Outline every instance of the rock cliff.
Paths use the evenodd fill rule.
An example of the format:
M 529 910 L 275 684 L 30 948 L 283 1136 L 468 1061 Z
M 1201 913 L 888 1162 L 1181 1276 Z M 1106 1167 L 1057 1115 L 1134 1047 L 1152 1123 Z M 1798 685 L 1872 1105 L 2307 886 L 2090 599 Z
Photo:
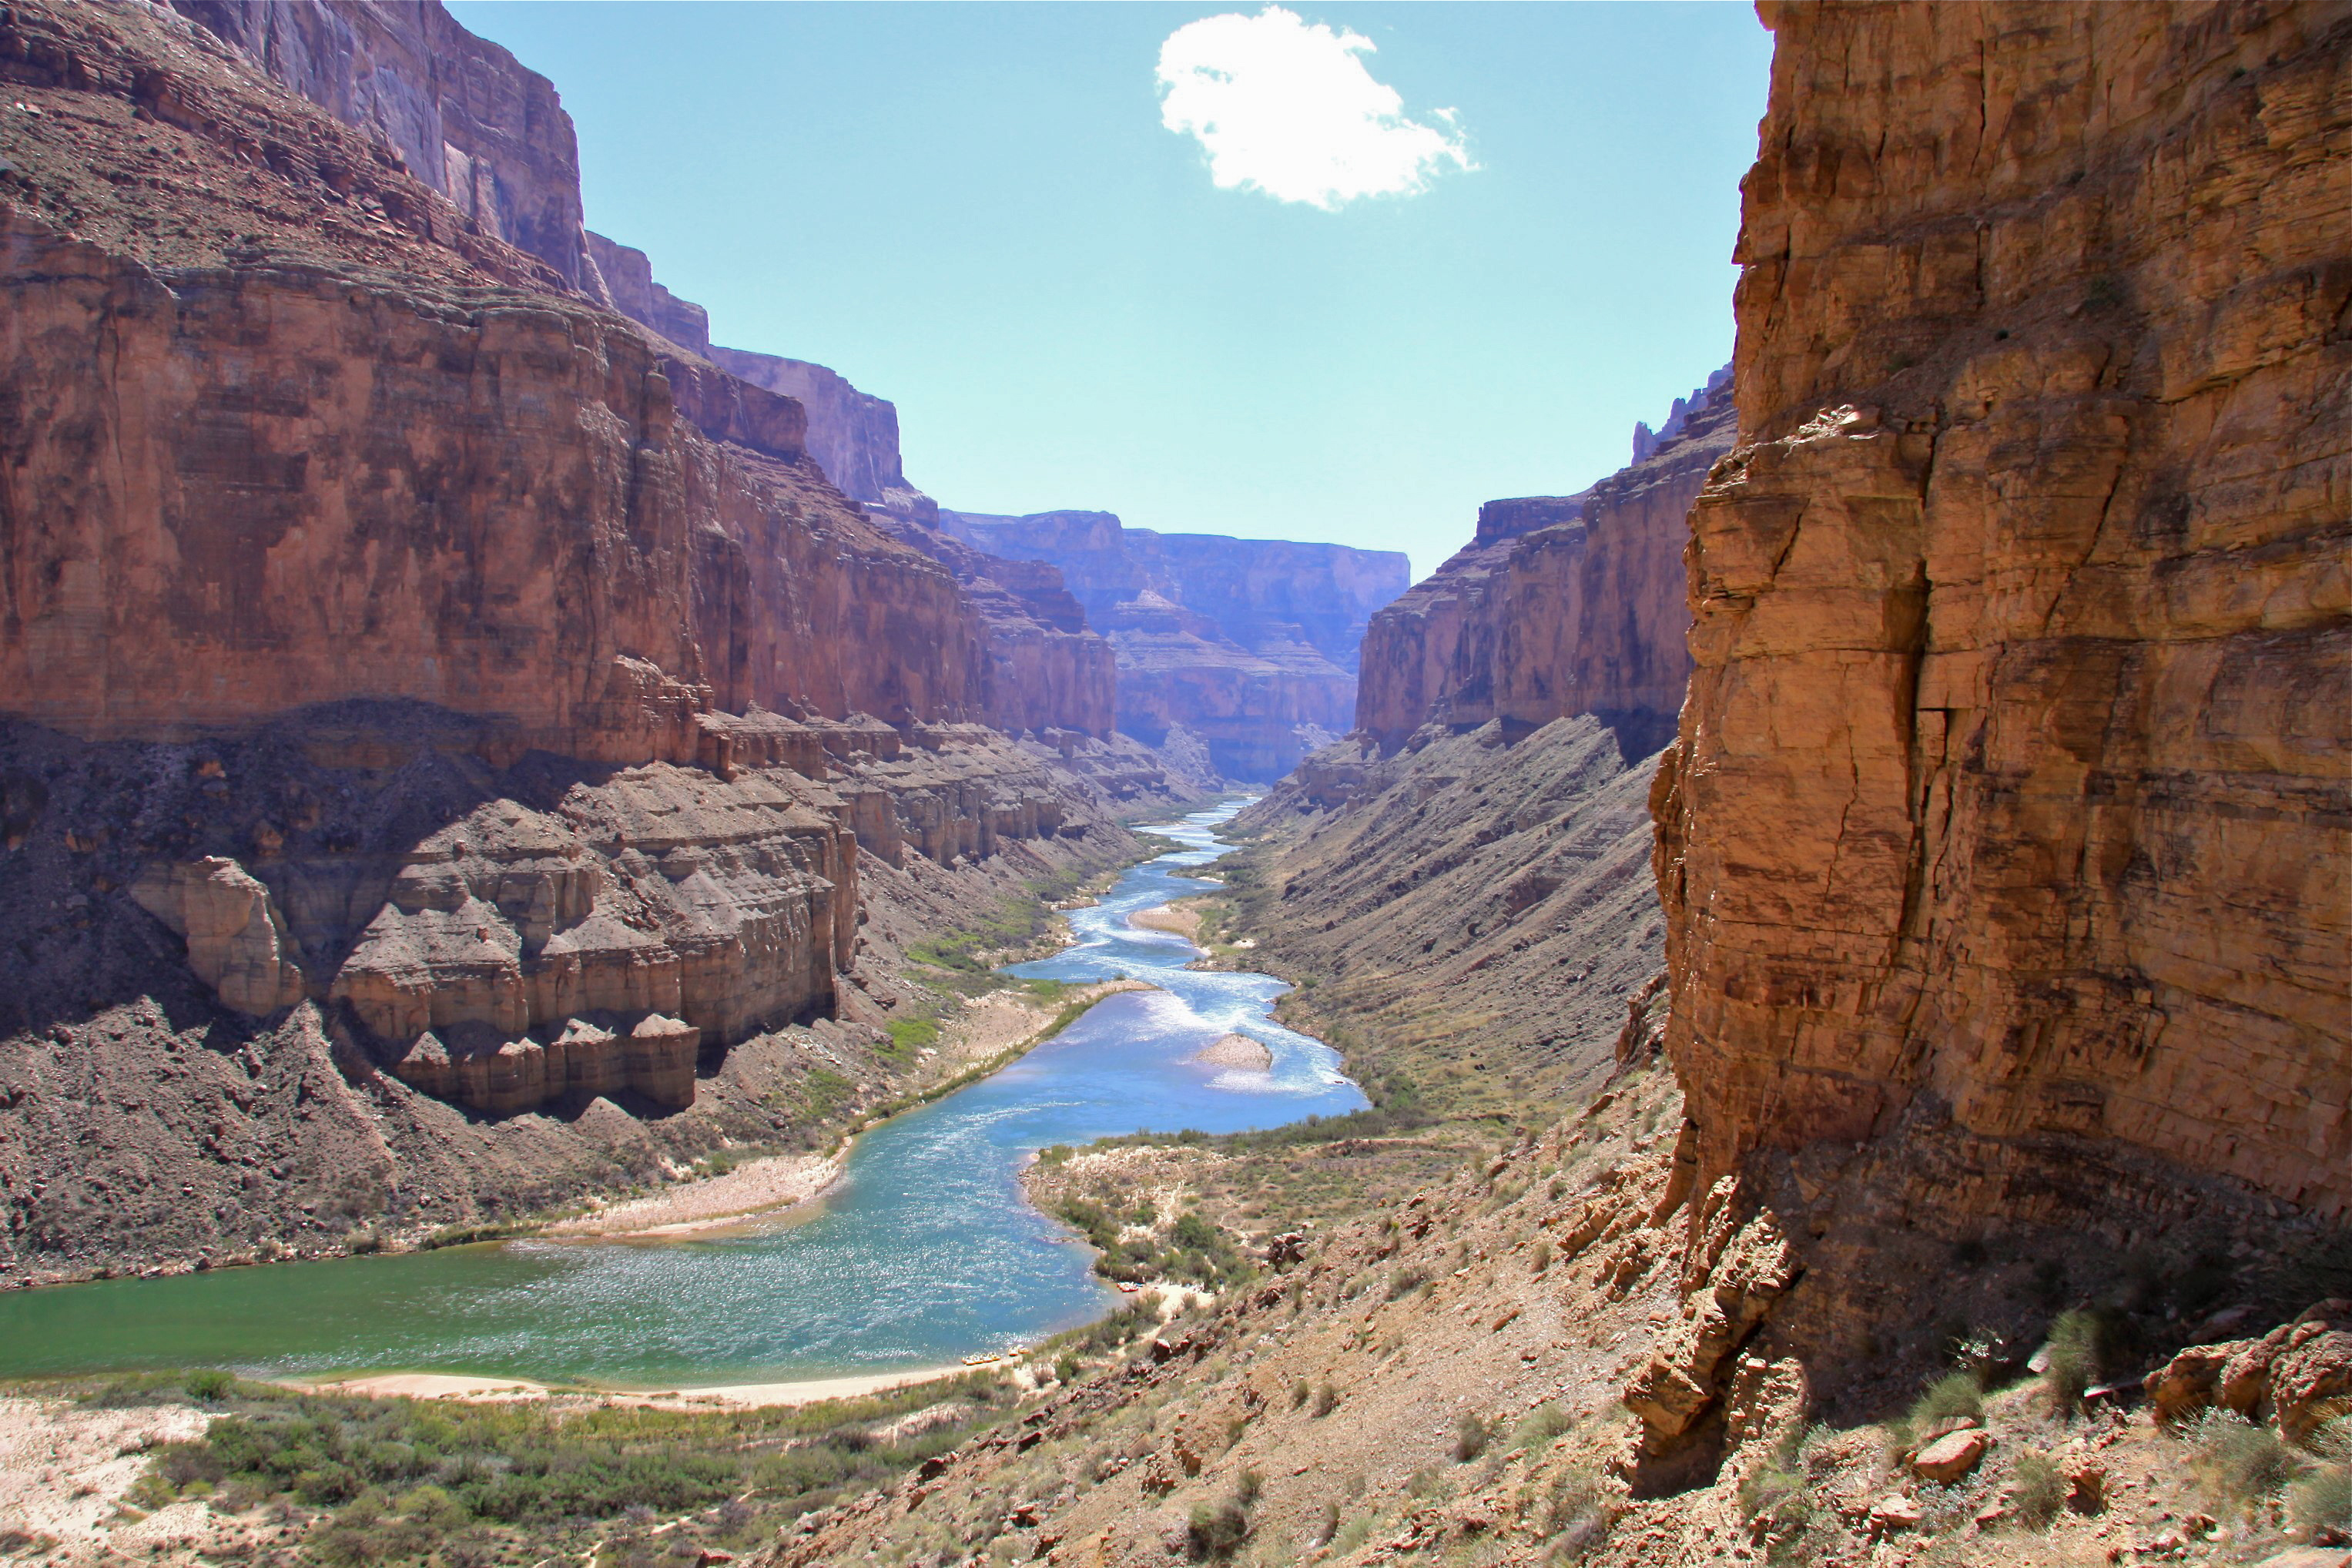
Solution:
M 1675 984 L 1673 1039 L 1708 1164 L 1880 1134 L 1923 1114 L 1982 1152 L 1985 1173 L 1942 1216 L 2046 1211 L 2071 1161 L 2123 1148 L 2336 1216 L 2352 1209 L 2352 1033 L 2346 1028 L 2347 741 L 2352 738 L 2352 631 L 2343 488 L 2352 469 L 2346 158 L 2352 150 L 2352 13 L 2338 5 L 2167 9 L 1776 7 L 1773 103 L 1745 190 L 1737 386 L 1745 442 L 1692 512 L 1693 693 L 1657 795 Z
M 595 273 L 583 224 L 576 136 L 551 83 L 520 65 L 508 51 L 467 31 L 437 4 L 257 4 L 246 0 L 172 0 L 173 8 L 237 50 L 279 83 L 394 153 L 404 173 L 448 200 L 474 230 L 540 258 L 569 287 L 595 293 Z M 153 90 L 169 96 L 168 70 Z
M 1110 513 L 1069 511 L 1015 518 L 942 510 L 942 529 L 995 555 L 1052 563 L 1118 654 L 1119 729 L 1157 747 L 1177 731 L 1200 739 L 1220 773 L 1260 783 L 1279 777 L 1319 744 L 1349 728 L 1353 710 L 1357 654 L 1366 619 L 1406 585 L 1404 556 L 1334 545 L 1168 534 L 1125 527 Z
M 407 172 L 383 118 L 471 56 L 435 7 L 240 9 L 252 55 L 164 7 L 21 5 L 0 10 L 0 779 L 7 813 L 0 921 L 17 959 L 0 1025 L 0 1251 L 39 1274 L 195 1254 L 226 1203 L 243 1227 L 333 1240 L 314 1213 L 466 1218 L 646 1177 L 728 1137 L 794 1138 L 826 1100 L 794 1067 L 804 1050 L 873 1052 L 877 1021 L 908 999 L 887 964 L 861 955 L 861 916 L 918 887 L 926 921 L 989 917 L 1028 879 L 1090 875 L 1134 846 L 1109 815 L 1187 796 L 1109 732 L 1108 656 L 1045 568 L 1007 563 L 986 588 L 886 534 L 807 458 L 805 410 L 613 313 L 549 261 Z M 463 88 L 517 138 L 560 110 L 524 77 Z M 995 634 L 1015 618 L 1095 651 L 1071 679 Z M 329 98 L 360 79 L 375 97 L 331 117 L 258 70 Z M 655 314 L 667 299 L 608 249 L 622 292 Z M 163 1171 L 203 1205 L 152 1204 Z M 985 722 L 1052 731 L 1025 751 Z M 569 123 L 537 165 L 569 169 Z
M 1682 560 L 1685 514 L 1715 461 L 1730 448 L 1738 423 L 1724 376 L 1718 375 L 1676 408 L 1660 435 L 1637 426 L 1635 463 L 1578 496 L 1495 500 L 1482 507 L 1475 539 L 1439 569 L 1372 617 L 1364 639 L 1355 726 L 1391 751 L 1424 722 L 1466 730 L 1496 719 L 1518 733 L 1567 716 L 1591 713 L 1617 731 L 1628 762 L 1653 754 L 1671 735 L 1689 671 Z
M 2061 1290 L 2147 1276 L 2141 1332 L 2179 1342 L 2198 1258 L 2242 1260 L 2270 1246 L 2321 1259 L 2352 1208 L 2352 1033 L 2346 1017 L 2352 628 L 2344 498 L 2352 466 L 2352 10 L 2339 5 L 2164 7 L 1768 5 L 1776 42 L 1770 106 L 1744 194 L 1736 384 L 1742 437 L 1691 512 L 1692 689 L 1654 795 L 1671 980 L 1670 1051 L 1687 1094 L 1695 1311 L 1628 1390 L 1656 1460 L 1706 1441 L 1748 1335 L 1763 1331 L 1818 1401 L 1871 1375 L 1853 1346 L 1943 1310 L 2021 1334 L 2040 1327 L 1982 1267 L 1952 1268 L 1955 1247 L 2041 1260 Z

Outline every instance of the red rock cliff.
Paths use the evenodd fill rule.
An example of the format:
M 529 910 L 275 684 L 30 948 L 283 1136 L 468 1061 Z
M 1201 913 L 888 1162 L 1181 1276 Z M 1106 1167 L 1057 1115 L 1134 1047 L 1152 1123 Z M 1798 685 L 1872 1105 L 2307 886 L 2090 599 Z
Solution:
M 2339 1219 L 2352 1209 L 2352 1020 L 2347 1020 L 2352 736 L 2352 9 L 2341 5 L 1767 5 L 1776 41 L 1770 106 L 1745 193 L 1736 383 L 1744 442 L 1692 513 L 1693 687 L 1655 797 L 1673 986 L 1671 1043 L 1707 1170 L 1764 1152 L 1847 1150 L 1900 1126 L 1954 1152 L 1916 1217 L 1941 1229 L 2137 1203 L 2176 1210 L 2233 1189 Z
M 1364 640 L 1354 725 L 1391 752 L 1425 722 L 1468 730 L 1497 717 L 1520 734 L 1562 717 L 1591 713 L 1615 729 L 1627 759 L 1650 755 L 1670 737 L 1689 671 L 1681 554 L 1685 537 L 1685 516 L 1715 460 L 1730 447 L 1737 421 L 1720 377 L 1677 409 L 1664 440 L 1637 426 L 1637 462 L 1578 496 L 1524 498 L 1486 503 L 1473 542 L 1370 621 Z
M 458 228 L 441 244 L 446 205 L 382 163 L 365 141 L 290 101 L 256 93 L 230 55 L 164 13 L 100 16 L 20 7 L 0 36 L 13 82 L 43 113 L 14 116 L 0 206 L 0 518 L 6 520 L 0 676 L 12 711 L 86 738 L 188 732 L 348 697 L 407 698 L 504 721 L 514 743 L 614 761 L 695 758 L 702 745 L 697 714 L 758 705 L 905 720 L 979 717 L 984 706 L 975 613 L 941 566 L 882 537 L 802 458 L 798 406 L 662 349 L 628 324 L 563 293 L 516 290 L 547 276 L 529 258 Z
M 172 0 L 173 8 L 235 47 L 281 84 L 394 151 L 409 174 L 450 201 L 479 232 L 544 260 L 569 287 L 595 292 L 583 226 L 576 135 L 551 82 L 520 65 L 509 52 L 460 26 L 438 4 L 260 3 L 257 0 Z

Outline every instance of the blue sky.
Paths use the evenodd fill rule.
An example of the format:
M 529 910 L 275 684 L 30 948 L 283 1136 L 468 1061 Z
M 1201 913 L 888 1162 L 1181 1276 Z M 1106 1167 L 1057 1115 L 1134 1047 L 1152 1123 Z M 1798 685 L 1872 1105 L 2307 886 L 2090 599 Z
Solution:
M 657 279 L 709 308 L 717 342 L 824 363 L 898 405 L 908 475 L 946 505 L 972 511 L 1109 509 L 1138 527 L 1318 540 L 1408 551 L 1423 574 L 1465 539 L 1484 499 L 1575 490 L 1625 462 L 1629 432 L 1729 358 L 1738 179 L 1754 156 L 1770 40 L 1745 4 L 1290 5 L 1287 18 L 1245 5 L 561 5 L 455 0 L 453 13 L 553 79 L 578 126 L 590 226 L 650 253 Z M 1219 16 L 1170 46 L 1169 129 L 1159 72 L 1171 34 Z

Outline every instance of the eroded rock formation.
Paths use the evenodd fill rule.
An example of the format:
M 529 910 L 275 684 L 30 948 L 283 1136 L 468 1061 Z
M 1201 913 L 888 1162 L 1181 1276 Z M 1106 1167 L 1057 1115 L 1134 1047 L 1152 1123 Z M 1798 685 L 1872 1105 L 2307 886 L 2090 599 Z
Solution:
M 1392 750 L 1425 722 L 1465 730 L 1496 719 L 1521 733 L 1565 716 L 1591 713 L 1618 731 L 1627 762 L 1654 753 L 1672 733 L 1689 671 L 1682 553 L 1685 514 L 1715 461 L 1730 448 L 1738 422 L 1723 378 L 1717 376 L 1677 409 L 1659 436 L 1636 437 L 1637 461 L 1580 495 L 1495 500 L 1482 506 L 1474 541 L 1372 619 L 1365 637 L 1354 726 Z
M 1759 160 L 1745 182 L 1736 383 L 1742 437 L 1691 512 L 1692 689 L 1654 795 L 1671 978 L 1669 1049 L 1688 1096 L 1693 1296 L 1761 1331 L 1816 1404 L 1838 1400 L 1885 1363 L 1853 1351 L 1942 1310 L 2031 1334 L 2040 1324 L 1980 1267 L 1948 1267 L 1977 1237 L 2103 1294 L 2138 1268 L 2170 1271 L 2126 1302 L 2179 1341 L 2187 1307 L 2159 1305 L 2198 1258 L 2232 1259 L 2230 1286 L 2293 1311 L 2295 1269 L 2254 1268 L 2260 1257 L 2327 1258 L 2352 1207 L 2352 1029 L 2347 1023 L 2352 644 L 2345 498 L 2351 464 L 2352 8 L 2344 6 L 1770 5 L 1776 63 Z M 1706 1443 L 1737 1378 L 1696 1331 L 1664 1347 L 1632 1388 L 1696 1390 L 1649 1429 L 1657 1484 Z M 1792 1264 L 1763 1296 L 1712 1267 L 1745 1237 L 1785 1241 Z
M 1737 384 L 1745 443 L 1692 513 L 1693 690 L 1658 797 L 1675 985 L 1673 1045 L 1713 1169 L 1752 1152 L 1872 1137 L 1929 1105 L 1983 1149 L 1982 1184 L 1949 1198 L 1948 1218 L 2045 1207 L 2027 1191 L 2080 1148 L 2114 1142 L 2330 1215 L 2352 1210 L 2352 1030 L 2347 1030 L 2347 754 L 2352 733 L 2352 595 L 2344 499 L 2352 467 L 2352 253 L 2344 170 L 2352 150 L 2352 15 L 2340 5 L 2117 8 L 1769 7 L 1777 39 L 1771 110 L 1745 192 Z

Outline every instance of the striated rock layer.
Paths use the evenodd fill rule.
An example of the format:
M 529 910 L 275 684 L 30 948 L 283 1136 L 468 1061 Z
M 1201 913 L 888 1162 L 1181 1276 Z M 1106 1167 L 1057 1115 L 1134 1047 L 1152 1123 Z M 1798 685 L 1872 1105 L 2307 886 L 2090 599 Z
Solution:
M 1619 731 L 1627 762 L 1654 753 L 1671 735 L 1689 673 L 1683 567 L 1684 518 L 1714 462 L 1731 447 L 1738 420 L 1721 374 L 1676 408 L 1659 437 L 1637 426 L 1636 462 L 1580 495 L 1492 500 L 1482 507 L 1474 541 L 1371 619 L 1364 638 L 1354 726 L 1392 751 L 1424 722 L 1467 730 L 1496 719 L 1520 732 L 1572 715 L 1592 713 Z
M 1691 513 L 1692 689 L 1654 795 L 1671 984 L 1669 1049 L 1686 1093 L 1691 1296 L 1683 1324 L 1631 1382 L 1647 1486 L 1679 1485 L 1721 1440 L 1724 1401 L 1769 1355 L 1817 1401 L 1834 1402 L 1899 1345 L 1915 1369 L 1936 1353 L 1919 1325 L 1944 1311 L 2022 1337 L 2085 1287 L 2152 1342 L 2179 1343 L 2200 1304 L 2180 1281 L 2294 1302 L 2287 1278 L 2341 1258 L 2352 1196 L 2352 6 L 1767 5 L 1777 40 L 1770 105 L 1745 192 L 1736 384 L 1742 435 Z M 1989 1241 L 2046 1270 L 2039 1311 L 1969 1261 Z M 2265 1285 L 2247 1261 L 2274 1247 L 2295 1265 Z
M 2346 1016 L 2352 712 L 2352 345 L 2340 326 L 2352 287 L 2352 9 L 2338 5 L 2151 8 L 1970 6 L 1777 8 L 1773 103 L 1746 188 L 1737 384 L 1746 442 L 1692 513 L 1696 678 L 1657 798 L 1674 976 L 1674 1047 L 1712 1169 L 1755 1152 L 1871 1137 L 1925 1106 L 1983 1142 L 1985 1177 L 1952 1208 L 2032 1209 L 2026 1183 L 2074 1148 L 2112 1140 L 2339 1216 L 2352 1208 L 2352 1030 Z

